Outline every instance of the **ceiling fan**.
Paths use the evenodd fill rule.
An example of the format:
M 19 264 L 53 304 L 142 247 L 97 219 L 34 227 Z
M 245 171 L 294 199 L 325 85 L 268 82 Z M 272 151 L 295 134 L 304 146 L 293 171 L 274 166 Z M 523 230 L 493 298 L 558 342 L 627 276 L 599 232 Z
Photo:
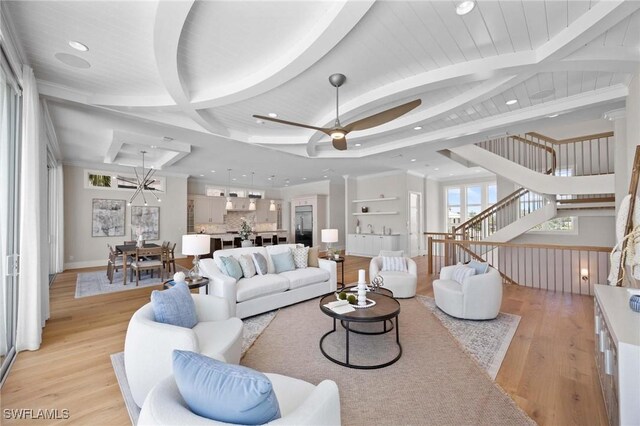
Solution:
M 264 120 L 316 130 L 331 136 L 333 147 L 339 150 L 347 150 L 347 145 L 346 135 L 352 131 L 364 130 L 384 124 L 397 118 L 409 112 L 417 107 L 421 104 L 421 100 L 417 99 L 359 120 L 344 126 L 340 122 L 339 118 L 338 101 L 339 89 L 346 80 L 346 76 L 338 73 L 330 76 L 329 81 L 336 89 L 336 119 L 333 127 L 325 128 L 283 120 L 266 116 L 257 115 L 253 115 L 253 117 Z

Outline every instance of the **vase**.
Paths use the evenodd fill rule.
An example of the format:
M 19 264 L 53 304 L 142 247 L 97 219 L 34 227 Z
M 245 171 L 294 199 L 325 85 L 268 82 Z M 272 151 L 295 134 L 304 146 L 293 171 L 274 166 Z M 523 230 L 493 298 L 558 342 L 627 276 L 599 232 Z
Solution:
M 241 243 L 241 247 L 252 247 L 253 245 L 251 241 L 252 240 L 246 239 L 248 240 L 242 240 Z
M 360 227 L 358 226 L 356 226 L 356 234 L 360 234 Z

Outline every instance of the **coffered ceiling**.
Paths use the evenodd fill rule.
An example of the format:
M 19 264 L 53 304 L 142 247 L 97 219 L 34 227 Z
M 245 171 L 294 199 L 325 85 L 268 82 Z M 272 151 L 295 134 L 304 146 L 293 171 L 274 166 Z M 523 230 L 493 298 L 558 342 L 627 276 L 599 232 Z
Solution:
M 246 174 L 256 170 L 256 183 L 271 184 L 265 179 L 274 173 L 293 183 L 341 175 L 404 169 L 440 177 L 461 170 L 436 153 L 439 148 L 469 143 L 500 132 L 537 130 L 553 122 L 564 123 L 597 117 L 624 101 L 630 80 L 640 64 L 640 1 L 478 1 L 470 13 L 459 17 L 454 1 L 138 1 L 9 1 L 2 5 L 26 59 L 34 70 L 67 161 L 90 163 L 120 162 L 141 146 L 159 146 L 164 136 L 166 152 L 156 154 L 166 171 L 216 179 L 210 170 L 225 170 L 231 165 Z M 281 119 L 329 127 L 335 119 L 335 92 L 327 77 L 338 71 L 348 77 L 340 92 L 340 117 L 343 124 L 420 97 L 422 105 L 405 116 L 381 126 L 350 134 L 348 151 L 334 151 L 328 136 L 311 130 L 255 121 L 251 114 L 276 113 Z M 79 68 L 59 59 L 60 53 L 77 56 L 91 66 Z M 67 45 L 71 39 L 85 44 L 90 50 L 80 53 Z

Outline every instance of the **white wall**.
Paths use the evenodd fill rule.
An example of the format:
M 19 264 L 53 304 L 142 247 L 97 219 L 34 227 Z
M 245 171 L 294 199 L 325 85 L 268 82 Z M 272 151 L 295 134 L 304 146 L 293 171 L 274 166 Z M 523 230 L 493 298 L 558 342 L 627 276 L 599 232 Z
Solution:
M 106 266 L 107 252 L 107 243 L 115 245 L 131 238 L 130 226 L 131 220 L 129 206 L 126 211 L 126 227 L 125 236 L 119 237 L 91 237 L 92 215 L 92 199 L 96 198 L 128 200 L 133 193 L 129 191 L 107 190 L 84 188 L 84 168 L 66 165 L 64 169 L 65 248 L 65 269 L 94 266 Z M 150 206 L 160 206 L 160 229 L 159 242 L 166 240 L 177 243 L 176 254 L 181 253 L 181 238 L 186 232 L 187 178 L 166 177 L 166 191 L 160 204 L 154 199 L 147 199 Z M 139 195 L 133 205 L 141 205 L 141 199 Z
M 615 218 L 612 216 L 580 216 L 578 219 L 578 232 L 576 235 L 570 234 L 558 234 L 548 233 L 548 234 L 533 232 L 525 233 L 509 242 L 515 243 L 546 244 L 581 246 L 590 246 L 613 247 L 615 244 Z
M 339 240 L 335 247 L 339 249 L 342 249 L 346 247 L 345 220 L 345 183 L 343 179 L 339 177 L 330 179 L 330 191 L 328 201 L 328 205 L 329 213 L 327 227 L 334 229 L 338 229 Z

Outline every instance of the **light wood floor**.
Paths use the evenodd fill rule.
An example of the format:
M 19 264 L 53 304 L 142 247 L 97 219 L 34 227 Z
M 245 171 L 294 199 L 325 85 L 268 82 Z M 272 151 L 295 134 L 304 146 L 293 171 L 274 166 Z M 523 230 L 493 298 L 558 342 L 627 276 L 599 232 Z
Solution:
M 128 425 L 129 421 L 111 364 L 109 355 L 123 350 L 126 327 L 133 312 L 149 300 L 150 288 L 74 300 L 77 269 L 58 275 L 51 289 L 51 317 L 44 330 L 43 343 L 40 351 L 20 353 L 1 392 L 1 408 L 70 409 L 70 419 L 65 421 L 33 421 L 37 424 Z M 519 287 L 510 286 L 505 288 L 502 311 L 520 315 L 522 320 L 495 381 L 537 422 L 543 425 L 607 425 L 604 407 L 594 363 L 593 302 L 591 297 L 559 294 Z M 345 282 L 356 282 L 358 268 L 368 269 L 369 258 L 346 257 Z M 431 282 L 426 273 L 426 256 L 418 259 L 419 271 L 418 293 L 432 296 Z M 183 266 L 190 266 L 190 261 L 182 260 Z M 3 418 L 0 423 L 13 424 Z

